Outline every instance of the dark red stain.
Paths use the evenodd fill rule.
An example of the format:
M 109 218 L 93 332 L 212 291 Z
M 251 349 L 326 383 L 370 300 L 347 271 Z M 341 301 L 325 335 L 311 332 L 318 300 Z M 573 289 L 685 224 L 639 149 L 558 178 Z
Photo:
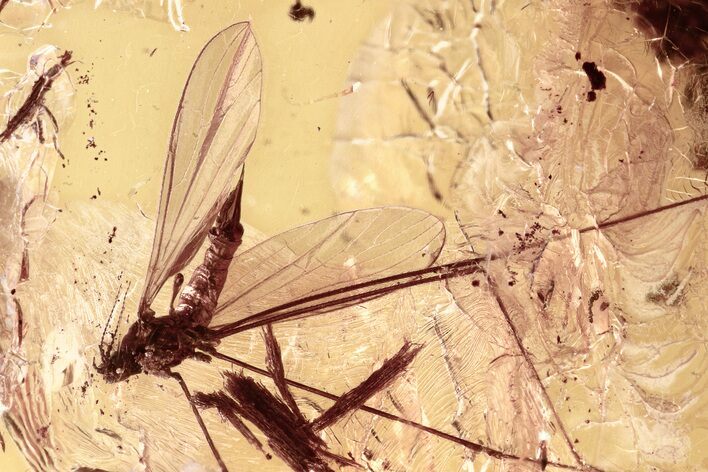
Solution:
M 300 0 L 296 0 L 289 10 L 289 17 L 294 21 L 302 22 L 306 19 L 311 22 L 315 18 L 315 13 L 314 9 L 308 6 L 303 6 Z

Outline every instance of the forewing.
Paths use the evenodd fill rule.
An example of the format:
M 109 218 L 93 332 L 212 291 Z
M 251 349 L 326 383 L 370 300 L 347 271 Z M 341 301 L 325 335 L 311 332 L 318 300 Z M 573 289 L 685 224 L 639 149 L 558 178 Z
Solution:
M 397 207 L 390 207 L 355 211 L 341 214 L 284 232 L 237 256 L 231 264 L 227 281 L 211 324 L 212 328 L 219 329 L 272 309 L 313 295 L 349 287 L 354 284 L 427 267 L 437 259 L 445 239 L 444 225 L 437 218 L 422 211 Z M 374 297 L 363 290 L 345 292 L 351 298 L 347 302 L 328 305 L 326 299 L 316 301 L 318 313 L 339 309 Z
M 235 185 L 238 172 L 255 138 L 260 109 L 262 65 L 258 47 L 248 23 L 238 23 L 220 32 L 207 43 L 194 64 L 183 93 L 175 119 L 164 172 L 158 216 L 152 252 L 147 274 L 142 306 L 149 306 L 166 279 L 178 272 L 189 262 L 202 243 L 222 203 Z

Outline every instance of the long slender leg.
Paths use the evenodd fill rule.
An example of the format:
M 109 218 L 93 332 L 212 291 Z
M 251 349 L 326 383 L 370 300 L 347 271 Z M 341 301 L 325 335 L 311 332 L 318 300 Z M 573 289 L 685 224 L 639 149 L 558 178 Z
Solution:
M 217 449 L 208 431 L 199 411 L 192 398 L 192 396 L 181 374 L 172 371 L 169 375 L 178 381 L 185 395 L 188 400 L 199 425 L 212 452 L 222 471 L 223 472 L 229 472 Z
M 268 324 L 263 328 L 263 332 L 267 354 L 266 359 L 266 365 L 282 398 L 295 415 L 297 416 L 302 423 L 306 423 L 306 421 L 289 389 L 285 379 L 285 375 L 281 352 L 279 345 L 272 329 L 272 325 Z
M 313 431 L 319 431 L 330 426 L 346 415 L 363 406 L 367 400 L 375 394 L 388 387 L 401 374 L 405 371 L 423 346 L 413 347 L 407 341 L 396 355 L 386 360 L 381 367 L 372 373 L 367 379 L 351 390 L 339 397 L 332 406 L 312 422 Z
M 496 459 L 518 461 L 524 463 L 542 464 L 542 460 L 534 458 L 519 456 L 461 438 L 423 424 L 362 404 L 358 409 L 395 422 L 406 425 L 477 452 L 485 454 Z M 272 378 L 272 373 L 266 370 L 216 351 L 208 351 L 212 356 L 238 366 L 244 369 Z M 285 378 L 285 382 L 289 385 L 333 401 L 338 401 L 341 397 L 311 386 Z M 557 462 L 548 461 L 546 465 L 566 470 L 590 472 L 602 472 L 602 470 L 589 465 L 570 465 Z

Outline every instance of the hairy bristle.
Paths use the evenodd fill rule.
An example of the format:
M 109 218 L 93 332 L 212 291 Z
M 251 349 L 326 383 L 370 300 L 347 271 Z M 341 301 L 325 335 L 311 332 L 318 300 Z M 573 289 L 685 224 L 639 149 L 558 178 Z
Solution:
M 273 395 L 261 384 L 250 378 L 237 373 L 227 373 L 226 389 L 240 407 L 239 413 L 246 419 L 258 427 L 268 438 L 268 444 L 274 452 L 294 470 L 299 471 L 330 472 L 332 470 L 327 463 L 325 451 L 327 446 L 314 432 L 309 423 L 303 423 L 290 409 L 285 403 Z
M 344 416 L 363 406 L 365 402 L 375 394 L 388 387 L 409 365 L 420 350 L 421 346 L 412 348 L 410 343 L 406 342 L 396 355 L 385 361 L 381 367 L 375 371 L 362 383 L 339 398 L 332 407 L 327 410 L 313 422 L 313 430 L 319 431 L 337 422 Z
M 193 401 L 198 408 L 204 409 L 215 408 L 221 416 L 230 422 L 244 437 L 252 446 L 259 450 L 270 460 L 271 456 L 263 448 L 262 444 L 241 419 L 239 413 L 240 408 L 233 399 L 229 397 L 222 391 L 207 394 L 200 392 L 196 393 L 193 397 Z

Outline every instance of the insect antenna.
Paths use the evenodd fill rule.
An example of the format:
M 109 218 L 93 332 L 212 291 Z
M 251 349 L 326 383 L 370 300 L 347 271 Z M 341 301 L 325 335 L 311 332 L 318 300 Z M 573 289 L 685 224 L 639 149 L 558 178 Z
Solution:
M 122 285 L 121 283 L 115 297 L 113 306 L 104 327 L 100 341 L 99 346 L 102 362 L 105 363 L 108 359 L 110 352 L 110 347 L 106 348 L 105 340 L 110 324 L 119 301 Z
M 125 303 L 130 286 L 130 282 L 128 282 L 125 292 L 123 294 L 121 308 L 115 325 L 115 329 L 110 333 L 111 338 L 107 345 L 105 340 L 110 325 L 121 295 L 122 285 L 119 288 L 115 298 L 113 307 L 105 326 L 101 337 L 100 346 L 101 357 L 104 365 L 108 361 L 115 343 L 118 330 L 120 326 L 120 322 L 125 310 Z
M 128 293 L 130 289 L 130 282 L 128 282 L 124 293 L 120 312 L 117 319 L 116 326 L 112 334 L 112 338 L 109 347 L 111 350 L 116 338 L 117 333 L 120 326 L 120 321 L 122 320 L 125 309 L 125 304 Z

